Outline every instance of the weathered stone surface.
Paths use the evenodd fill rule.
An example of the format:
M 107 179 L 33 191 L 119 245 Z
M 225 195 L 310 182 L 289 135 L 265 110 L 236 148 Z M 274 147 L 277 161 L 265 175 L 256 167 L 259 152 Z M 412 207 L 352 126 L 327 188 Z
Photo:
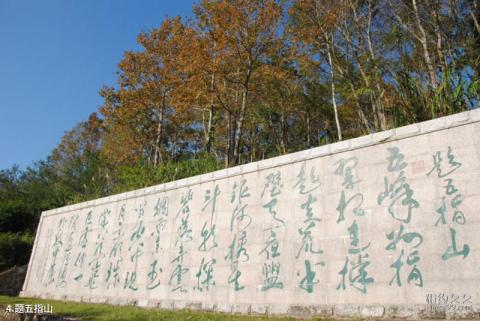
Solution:
M 173 304 L 173 309 L 179 310 L 187 308 L 188 303 L 185 301 L 174 301 Z
M 268 305 L 264 304 L 252 304 L 250 308 L 252 314 L 265 314 L 267 313 Z
M 316 307 L 311 305 L 291 305 L 288 311 L 289 316 L 290 315 L 302 317 L 311 317 L 315 315 L 316 315 Z
M 250 312 L 250 305 L 248 304 L 234 304 L 232 310 L 232 312 L 236 313 L 247 314 Z
M 356 317 L 360 316 L 360 309 L 358 306 L 354 305 L 345 305 L 339 304 L 335 306 L 334 311 L 334 315 L 340 317 Z
M 480 199 L 480 109 L 258 162 L 44 212 L 40 221 L 22 295 L 92 302 L 104 302 L 170 309 L 198 309 L 231 313 L 273 314 L 290 314 L 301 317 L 327 316 L 375 319 L 459 319 L 478 318 L 477 305 L 480 301 L 479 203 Z M 462 300 L 462 306 L 471 306 L 473 310 L 449 311 L 449 300 Z M 437 305 L 448 307 L 439 311 L 431 308 Z
M 334 310 L 333 306 L 325 305 L 318 305 L 320 306 L 315 306 L 316 311 L 315 312 L 315 316 L 326 317 L 330 317 L 334 314 Z
M 27 267 L 25 264 L 24 266 L 14 267 L 1 273 L 0 274 L 0 295 L 17 296 L 20 292 L 26 276 L 27 271 Z
M 395 137 L 396 139 L 400 139 L 413 136 L 414 135 L 420 133 L 420 128 L 419 124 L 413 124 L 408 126 L 400 127 L 395 129 Z
M 137 306 L 142 307 L 148 307 L 149 305 L 149 300 L 145 299 L 139 299 L 137 302 Z
M 203 302 L 202 303 L 202 310 L 205 311 L 212 312 L 216 310 L 216 305 L 215 303 Z
M 224 313 L 228 313 L 232 312 L 232 308 L 233 308 L 231 304 L 227 303 L 218 303 L 216 306 L 216 311 Z
M 289 309 L 289 305 L 283 304 L 272 304 L 268 306 L 268 314 L 271 315 L 283 315 L 288 313 Z
M 447 318 L 450 320 L 469 320 L 478 319 L 480 318 L 480 314 L 479 313 L 475 311 L 474 307 L 470 306 L 465 306 L 467 307 L 458 307 L 450 309 L 447 309 L 446 314 L 447 312 Z
M 202 309 L 202 303 L 200 302 L 191 302 L 186 304 L 186 308 L 193 311 L 197 311 Z
M 422 306 L 416 307 L 417 314 L 420 319 L 430 319 L 437 320 L 446 319 L 446 307 L 441 305 L 437 306 Z
M 173 302 L 169 300 L 163 300 L 160 302 L 160 306 L 162 309 L 169 310 L 173 309 L 175 307 L 174 302 Z
M 385 313 L 386 317 L 398 319 L 415 319 L 416 317 L 416 312 L 417 312 L 415 307 L 411 305 L 394 305 L 390 306 L 386 306 Z
M 382 306 L 363 306 L 365 307 L 360 307 L 360 315 L 361 317 L 370 318 L 379 318 L 383 316 L 385 311 L 385 308 Z

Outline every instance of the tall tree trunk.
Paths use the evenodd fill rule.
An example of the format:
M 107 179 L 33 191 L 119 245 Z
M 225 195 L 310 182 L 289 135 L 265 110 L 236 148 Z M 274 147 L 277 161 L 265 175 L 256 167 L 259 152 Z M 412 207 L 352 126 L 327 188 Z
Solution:
M 342 139 L 342 133 L 339 120 L 337 104 L 336 99 L 336 90 L 335 85 L 334 68 L 332 56 L 331 52 L 331 48 L 328 41 L 328 36 L 326 36 L 327 48 L 327 53 L 328 61 L 330 66 L 331 86 L 331 96 L 335 119 L 338 137 L 338 140 L 341 141 Z
M 373 119 L 375 130 L 386 130 L 386 123 L 383 105 L 379 97 L 382 97 L 380 85 L 380 80 L 377 74 L 378 73 L 371 35 L 372 13 L 373 10 L 371 1 L 369 0 L 367 4 L 367 20 L 365 26 L 360 22 L 360 18 L 357 14 L 357 6 L 360 4 L 356 1 L 349 1 L 350 6 L 355 24 L 358 30 L 360 40 L 357 42 L 353 41 L 348 28 L 345 28 L 343 33 L 348 43 L 352 46 L 353 56 L 354 56 L 353 60 L 358 67 L 361 77 L 367 88 L 372 89 L 372 88 L 369 76 L 367 76 L 368 66 L 364 67 L 356 49 L 358 47 L 368 55 L 370 56 L 371 64 L 373 64 L 374 74 L 374 79 L 376 91 L 375 95 L 370 97 L 370 101 L 372 109 Z M 358 114 L 363 113 L 362 109 L 358 108 Z M 364 42 L 366 43 L 368 49 L 364 49 Z M 353 89 L 354 97 L 358 97 L 358 96 Z M 367 125 L 367 128 L 370 132 L 370 126 Z M 352 85 L 352 80 L 348 80 Z M 359 104 L 357 98 L 357 106 Z
M 357 113 L 363 125 L 367 131 L 367 133 L 371 134 L 372 132 L 372 130 L 363 110 L 359 102 L 359 98 L 351 81 L 348 81 L 349 83 L 350 88 L 355 99 L 355 103 L 357 107 Z
M 387 129 L 386 119 L 384 106 L 381 100 L 382 96 L 382 90 L 380 84 L 380 71 L 377 62 L 376 57 L 373 46 L 373 42 L 371 36 L 372 12 L 372 3 L 370 0 L 368 3 L 368 10 L 367 33 L 367 37 L 368 51 L 374 67 L 375 82 L 375 86 L 377 90 L 377 94 L 375 98 L 375 102 L 374 103 L 378 104 L 377 110 L 379 123 L 382 131 Z
M 215 126 L 214 121 L 215 114 L 214 113 L 214 105 L 212 104 L 210 105 L 209 114 L 208 125 L 206 141 L 205 147 L 208 154 L 210 154 L 214 140 L 214 130 Z
M 164 110 L 164 105 L 165 99 L 163 97 L 161 105 L 159 109 L 158 122 L 156 132 L 156 140 L 154 154 L 153 166 L 156 167 L 161 162 L 163 162 L 163 157 L 161 149 L 161 145 L 163 133 Z
M 280 141 L 281 153 L 284 154 L 286 153 L 286 146 L 287 134 L 286 121 L 286 117 L 284 112 L 282 112 L 281 119 L 281 128 Z
M 175 160 L 176 156 L 176 152 L 178 136 L 177 132 L 176 131 L 173 137 L 173 141 L 172 143 L 170 159 L 173 161 Z
M 248 146 L 249 152 L 249 161 L 252 162 L 255 160 L 256 149 L 255 136 L 255 131 L 253 127 L 252 126 L 251 133 L 251 138 L 249 141 L 249 145 L 251 146 Z
M 440 3 L 436 2 L 432 5 L 432 9 L 431 13 L 433 18 L 431 23 L 434 24 L 434 28 L 437 39 L 436 47 L 437 55 L 439 60 L 439 64 L 441 69 L 442 78 L 448 70 L 448 64 L 444 54 L 442 34 L 441 28 L 440 13 L 441 7 Z
M 340 76 L 344 78 L 348 83 L 353 96 L 354 96 L 355 100 L 355 104 L 357 107 L 357 113 L 363 125 L 367 131 L 368 133 L 372 133 L 372 130 L 369 122 L 360 104 L 360 100 L 356 91 L 355 88 L 354 84 L 350 78 L 347 74 L 347 71 L 342 69 L 343 68 L 338 67 L 337 69 L 340 74 Z
M 241 139 L 244 123 L 246 111 L 247 103 L 247 90 L 245 87 L 242 92 L 242 100 L 239 115 L 236 121 L 236 128 L 234 136 L 234 140 L 233 145 L 234 145 L 233 152 L 233 156 L 232 165 L 237 164 L 239 163 L 239 159 Z
M 208 154 L 210 154 L 214 139 L 214 132 L 215 126 L 214 122 L 215 112 L 214 98 L 212 93 L 210 104 L 209 112 L 209 116 L 207 128 L 206 139 L 205 147 Z M 215 76 L 216 75 L 212 74 L 211 79 L 211 90 L 213 94 L 214 86 Z
M 306 118 L 307 134 L 307 144 L 306 148 L 310 148 L 311 144 L 310 135 L 311 127 L 310 120 L 310 116 L 308 112 L 306 114 Z
M 227 136 L 226 143 L 227 141 L 226 156 L 226 160 L 225 167 L 229 167 L 228 166 L 231 162 L 231 157 L 232 157 L 231 153 L 232 139 L 232 133 L 231 135 L 232 129 L 232 125 L 231 127 L 232 120 L 232 116 L 230 111 L 228 111 L 227 114 Z
M 426 32 L 421 22 L 420 15 L 418 9 L 417 2 L 416 0 L 412 0 L 412 5 L 414 10 L 416 23 L 420 33 L 420 35 L 418 38 L 422 46 L 424 59 L 427 66 L 428 74 L 429 74 L 430 84 L 432 88 L 437 88 L 437 83 L 435 69 L 433 65 L 430 53 L 428 47 L 428 41 Z
M 228 166 L 234 166 L 237 162 L 237 157 L 235 156 L 236 144 L 236 136 L 238 125 L 238 113 L 234 113 L 229 111 L 228 113 L 229 117 L 229 137 L 228 160 Z M 239 105 L 239 86 L 237 85 L 235 89 L 235 95 L 234 104 L 236 110 Z M 237 74 L 239 71 L 237 68 Z

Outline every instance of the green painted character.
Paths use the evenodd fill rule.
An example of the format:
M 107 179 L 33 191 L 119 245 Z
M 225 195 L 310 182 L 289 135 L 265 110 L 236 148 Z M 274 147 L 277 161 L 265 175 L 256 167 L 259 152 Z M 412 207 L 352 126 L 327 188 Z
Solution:
M 451 174 L 455 171 L 462 166 L 462 163 L 456 161 L 454 154 L 452 152 L 452 148 L 448 145 L 447 155 L 449 167 L 444 173 L 445 168 L 442 168 L 443 164 L 443 159 L 441 155 L 442 155 L 440 151 L 436 152 L 433 156 L 434 165 L 433 167 L 427 175 L 428 176 L 434 171 L 436 171 L 439 178 L 442 178 L 447 176 Z
M 214 217 L 216 206 L 217 199 L 221 193 L 218 183 L 214 188 L 213 192 L 208 188 L 205 193 L 205 198 L 204 205 L 201 211 L 205 211 L 210 206 L 210 215 L 209 219 L 205 221 L 202 227 L 200 236 L 201 235 L 202 240 L 198 248 L 199 251 L 207 252 L 214 248 L 218 247 L 216 239 L 216 225 L 212 222 L 214 222 Z
M 279 243 L 276 237 L 276 233 L 274 228 L 268 228 L 263 231 L 269 231 L 269 237 L 265 244 L 264 248 L 259 252 L 259 255 L 265 253 L 266 257 L 267 260 L 271 258 L 274 258 L 280 255 L 279 248 Z
M 445 260 L 459 256 L 463 256 L 464 260 L 467 257 L 470 251 L 470 248 L 468 244 L 464 244 L 462 250 L 457 249 L 456 235 L 456 231 L 453 227 L 449 229 L 450 233 L 451 245 L 449 246 L 442 256 L 442 260 L 447 261 Z
M 200 235 L 202 239 L 202 240 L 198 248 L 199 251 L 207 252 L 214 248 L 218 247 L 218 245 L 216 241 L 216 225 L 214 224 L 207 226 L 208 222 L 204 222 L 203 226 L 202 227 Z
M 395 269 L 395 274 L 394 276 L 389 283 L 390 287 L 392 285 L 395 280 L 398 287 L 399 285 L 399 288 L 402 284 L 400 274 L 401 269 L 404 264 L 404 263 L 402 260 L 404 254 L 404 250 L 402 249 L 400 254 L 399 256 L 393 264 L 389 266 Z
M 442 204 L 436 211 L 440 216 L 438 220 L 436 221 L 435 226 L 437 226 L 440 222 L 442 225 L 446 224 L 446 218 L 447 209 L 445 199 L 445 197 L 442 197 Z
M 347 256 L 345 260 L 345 263 L 342 269 L 339 273 L 342 277 L 341 283 L 337 286 L 337 290 L 341 289 L 344 290 L 346 289 L 346 278 L 348 273 L 348 279 L 350 286 L 365 294 L 367 293 L 367 286 L 375 281 L 373 278 L 368 276 L 366 269 L 370 264 L 368 260 L 368 254 L 358 254 L 358 261 L 352 260 Z
M 149 235 L 155 238 L 155 253 L 159 253 L 161 245 L 160 243 L 161 239 L 161 234 L 165 227 L 167 223 L 168 211 L 168 197 L 162 197 L 164 198 L 159 197 L 156 204 L 154 208 L 154 212 L 153 216 L 155 227 L 154 231 Z
M 271 261 L 269 262 L 264 264 L 262 271 L 264 278 L 264 283 L 262 287 L 261 288 L 262 291 L 267 291 L 267 290 L 276 288 L 279 289 L 283 289 L 284 285 L 279 279 L 280 270 L 281 266 L 279 262 L 275 262 Z
M 305 274 L 301 281 L 300 282 L 299 287 L 309 293 L 313 293 L 315 284 L 319 283 L 319 281 L 316 277 L 316 272 L 312 269 L 312 265 L 310 261 L 305 259 L 304 263 L 305 267 Z
M 106 288 L 109 289 L 112 285 L 114 289 L 117 285 L 120 284 L 120 265 L 121 259 L 119 259 L 114 262 L 110 262 L 107 270 L 106 279 L 105 277 Z
M 214 273 L 214 266 L 217 260 L 213 258 L 208 261 L 203 257 L 198 272 L 195 274 L 197 282 L 194 289 L 201 292 L 210 290 L 211 286 L 215 285 L 214 276 L 213 271 Z
M 124 284 L 124 289 L 128 289 L 127 288 L 133 291 L 137 291 L 138 290 L 138 286 L 136 284 L 136 280 L 137 274 L 136 270 L 134 271 L 130 272 L 127 272 Z
M 423 237 L 420 233 L 414 232 L 404 233 L 404 225 L 402 224 L 399 229 L 398 232 L 393 231 L 387 234 L 387 239 L 391 241 L 386 247 L 386 250 L 395 250 L 399 242 L 402 241 L 408 244 L 414 244 L 413 248 L 416 248 L 420 246 L 423 242 Z
M 147 275 L 148 279 L 147 289 L 150 290 L 157 288 L 160 284 L 160 281 L 158 280 L 158 276 L 162 271 L 162 269 L 161 268 L 157 268 L 157 264 L 158 264 L 157 260 L 155 259 L 150 266 L 151 267 L 150 270 Z
M 297 188 L 298 186 L 299 192 L 300 194 L 304 195 L 308 194 L 312 192 L 320 187 L 320 180 L 319 175 L 315 173 L 315 168 L 316 167 L 312 166 L 310 174 L 310 177 L 307 177 L 306 168 L 306 162 L 304 162 L 298 175 L 297 176 L 297 181 L 293 187 L 293 188 Z M 306 184 L 310 184 L 309 188 Z M 310 178 L 310 181 L 308 181 L 308 178 Z
M 337 160 L 334 165 L 337 166 L 334 173 L 338 176 L 343 176 L 344 180 L 342 184 L 342 187 L 346 189 L 351 189 L 355 186 L 354 185 L 360 182 L 360 180 L 354 181 L 353 173 L 353 169 L 355 169 L 358 164 L 358 158 L 356 157 L 349 157 L 351 158 Z
M 347 200 L 346 199 L 345 191 L 343 190 L 342 189 L 341 196 L 339 202 L 339 203 L 336 209 L 339 213 L 339 216 L 337 220 L 337 224 L 345 220 L 345 211 L 350 203 L 353 202 L 354 206 L 352 210 L 353 214 L 356 216 L 362 216 L 366 213 L 365 212 L 361 207 L 363 203 L 363 198 L 364 200 L 363 194 L 359 193 L 354 194 L 354 195 Z

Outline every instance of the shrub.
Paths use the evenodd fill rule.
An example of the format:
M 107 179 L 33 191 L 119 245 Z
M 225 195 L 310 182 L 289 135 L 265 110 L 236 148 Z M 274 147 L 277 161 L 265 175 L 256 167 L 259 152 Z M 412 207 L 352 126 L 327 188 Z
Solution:
M 117 193 L 146 187 L 159 184 L 173 181 L 193 176 L 211 172 L 223 168 L 218 161 L 213 157 L 206 156 L 202 156 L 195 159 L 184 160 L 176 162 L 170 162 L 154 167 L 150 165 L 140 164 L 136 166 L 127 166 L 120 168 L 116 179 L 114 191 Z
M 28 263 L 30 257 L 31 251 L 33 245 L 34 237 L 30 234 L 12 233 L 6 232 L 8 233 L 0 233 L 0 271 L 7 269 L 16 265 L 23 265 Z

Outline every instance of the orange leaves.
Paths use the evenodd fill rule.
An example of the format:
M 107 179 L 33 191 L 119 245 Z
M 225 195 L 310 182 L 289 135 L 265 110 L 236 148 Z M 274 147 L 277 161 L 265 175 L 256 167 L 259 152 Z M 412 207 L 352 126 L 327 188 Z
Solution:
M 296 41 L 305 43 L 311 45 L 322 46 L 322 42 L 326 41 L 327 35 L 337 28 L 342 19 L 347 15 L 348 9 L 348 1 L 344 0 L 337 1 L 335 0 L 325 0 L 321 1 L 315 0 L 294 0 L 289 11 L 292 22 L 290 26 L 290 30 Z
M 105 132 L 101 148 L 116 164 L 130 164 L 142 159 L 153 164 L 175 158 L 192 156 L 201 151 L 214 154 L 225 163 L 233 164 L 242 159 L 269 156 L 332 141 L 343 129 L 345 137 L 384 129 L 391 125 L 426 118 L 433 110 L 428 99 L 433 93 L 425 80 L 428 76 L 423 56 L 426 51 L 419 41 L 418 26 L 409 1 L 341 0 L 199 0 L 194 9 L 195 17 L 187 21 L 177 17 L 164 20 L 159 27 L 139 34 L 137 40 L 141 47 L 139 51 L 126 52 L 119 66 L 118 88 L 104 88 L 101 93 L 106 101 L 99 111 L 105 118 L 100 127 Z M 427 44 L 432 63 L 441 62 L 434 70 L 448 87 L 451 80 L 461 80 L 458 91 L 468 83 L 474 85 L 479 79 L 473 62 L 479 49 L 473 44 L 476 36 L 471 26 L 469 4 L 463 0 L 454 7 L 428 21 L 432 10 L 437 10 L 435 1 L 418 2 L 421 22 L 425 29 Z M 78 148 L 74 132 L 62 146 L 67 151 Z M 462 104 L 475 104 L 479 98 L 469 89 Z
M 265 89 L 264 81 L 287 78 L 278 67 L 282 64 L 282 52 L 285 48 L 281 27 L 284 4 L 274 0 L 234 0 L 212 1 L 204 0 L 194 8 L 197 20 L 184 23 L 179 17 L 164 20 L 159 28 L 141 33 L 137 39 L 143 50 L 137 52 L 126 52 L 119 66 L 119 88 L 115 93 L 118 103 L 101 108 L 105 116 L 106 136 L 105 147 L 114 158 L 124 161 L 127 153 L 125 146 L 131 145 L 134 150 L 143 150 L 139 157 L 153 153 L 149 157 L 156 160 L 160 149 L 164 150 L 175 144 L 179 130 L 184 130 L 186 136 L 201 124 L 205 145 L 212 146 L 216 131 L 222 132 L 226 127 L 216 129 L 215 123 L 221 118 L 228 119 L 226 145 L 229 154 L 239 150 L 245 121 L 249 116 L 250 105 Z M 119 130 L 123 131 L 121 135 L 114 134 Z

